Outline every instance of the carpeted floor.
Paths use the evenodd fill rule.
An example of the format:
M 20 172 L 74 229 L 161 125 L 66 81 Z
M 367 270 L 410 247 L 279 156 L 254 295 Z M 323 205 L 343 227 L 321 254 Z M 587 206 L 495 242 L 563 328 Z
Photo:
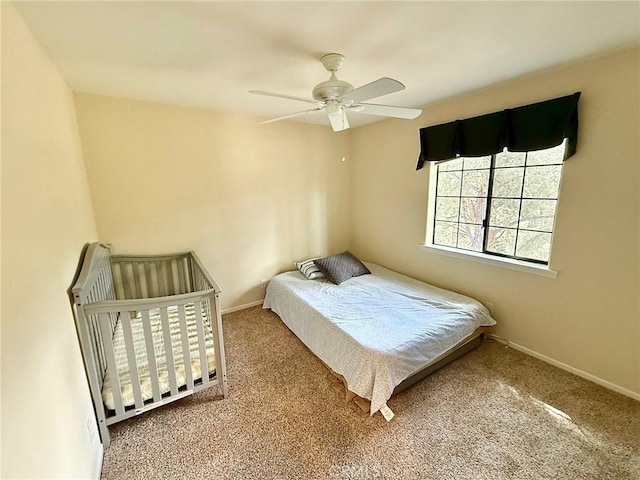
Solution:
M 205 391 L 113 426 L 111 447 L 105 452 L 102 479 L 553 479 L 640 479 L 640 403 L 591 383 L 504 346 L 490 341 L 387 402 L 397 416 L 388 424 L 379 413 L 369 418 L 353 402 L 345 404 L 343 386 L 297 339 L 272 312 L 256 307 L 227 315 L 223 318 L 230 393 L 226 400 Z

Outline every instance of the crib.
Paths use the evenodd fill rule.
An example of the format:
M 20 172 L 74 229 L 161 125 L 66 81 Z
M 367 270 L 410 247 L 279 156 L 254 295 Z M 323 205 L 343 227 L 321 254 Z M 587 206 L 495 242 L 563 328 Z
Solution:
M 109 246 L 95 242 L 88 245 L 77 281 L 72 288 L 76 326 L 102 443 L 106 449 L 110 444 L 109 426 L 207 388 L 216 387 L 221 395 L 226 398 L 228 391 L 225 356 L 219 299 L 220 289 L 194 252 L 169 255 L 147 256 L 111 255 Z

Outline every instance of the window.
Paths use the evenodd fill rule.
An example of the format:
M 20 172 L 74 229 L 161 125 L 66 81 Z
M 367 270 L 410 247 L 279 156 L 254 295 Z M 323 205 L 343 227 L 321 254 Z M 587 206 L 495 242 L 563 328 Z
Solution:
M 462 157 L 436 164 L 435 197 L 432 228 L 428 229 L 432 244 L 463 250 L 547 265 L 549 260 L 565 147 L 564 143 L 559 146 L 543 150 L 518 153 L 505 150 L 495 155 L 469 158 Z

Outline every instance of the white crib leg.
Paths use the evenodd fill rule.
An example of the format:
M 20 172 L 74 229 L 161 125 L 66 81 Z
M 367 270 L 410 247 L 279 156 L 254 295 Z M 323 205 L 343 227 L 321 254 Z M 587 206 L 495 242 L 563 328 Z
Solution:
M 101 439 L 103 446 L 104 450 L 108 448 L 110 444 L 110 436 L 106 422 L 106 419 L 102 418 L 98 420 L 98 426 Z

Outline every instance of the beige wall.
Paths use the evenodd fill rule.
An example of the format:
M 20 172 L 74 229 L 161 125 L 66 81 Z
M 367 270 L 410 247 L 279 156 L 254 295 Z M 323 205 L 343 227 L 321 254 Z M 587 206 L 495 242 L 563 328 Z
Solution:
M 353 152 L 351 166 L 352 217 L 351 246 L 358 255 L 388 267 L 495 304 L 495 316 L 499 322 L 496 333 L 521 346 L 638 396 L 640 392 L 639 229 L 639 159 L 640 106 L 639 50 L 634 50 L 538 73 L 425 107 L 421 117 L 413 122 L 388 121 L 353 130 L 350 139 Z M 560 271 L 557 280 L 420 251 L 418 246 L 425 241 L 426 204 L 429 169 L 414 171 L 419 149 L 418 128 L 582 91 L 578 153 L 565 163 L 550 267 Z
M 2 478 L 90 478 L 95 476 L 100 449 L 99 440 L 89 441 L 87 420 L 94 417 L 69 300 L 66 293 L 73 279 L 83 245 L 97 237 L 77 127 L 72 94 L 54 66 L 46 56 L 11 4 L 3 2 L 2 8 L 2 366 Z
M 255 117 L 76 93 L 75 98 L 84 154 L 87 165 L 100 241 L 112 243 L 114 252 L 135 253 L 175 252 L 194 249 L 223 289 L 221 298 L 223 309 L 260 301 L 265 295 L 258 282 L 292 267 L 291 260 L 340 251 L 348 246 L 348 163 L 340 161 L 348 152 L 348 133 L 333 134 L 328 127 L 288 122 L 260 126 Z

